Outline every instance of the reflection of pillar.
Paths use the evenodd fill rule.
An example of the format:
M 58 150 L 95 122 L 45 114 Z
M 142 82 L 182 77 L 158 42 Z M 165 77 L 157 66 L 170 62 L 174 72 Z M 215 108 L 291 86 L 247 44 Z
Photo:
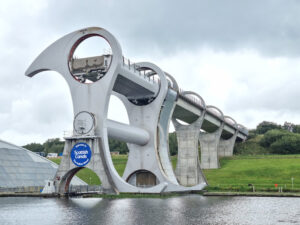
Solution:
M 236 131 L 232 137 L 226 140 L 225 140 L 221 138 L 219 142 L 218 149 L 218 153 L 220 157 L 229 156 L 233 156 L 233 151 L 235 142 L 237 137 L 238 132 L 236 129 Z
M 204 169 L 216 169 L 220 167 L 219 165 L 218 154 L 218 147 L 221 135 L 224 126 L 224 122 L 215 132 L 211 133 L 204 133 L 200 132 L 199 141 L 200 141 L 201 151 L 201 168 Z

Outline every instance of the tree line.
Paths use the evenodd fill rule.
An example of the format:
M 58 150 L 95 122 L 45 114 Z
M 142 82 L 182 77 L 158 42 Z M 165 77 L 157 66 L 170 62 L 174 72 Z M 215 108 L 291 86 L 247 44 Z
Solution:
M 44 142 L 43 144 L 37 143 L 32 143 L 22 146 L 22 147 L 32 151 L 35 152 L 43 152 L 47 155 L 49 153 L 58 153 L 58 154 L 62 152 L 64 147 L 64 141 L 62 141 L 58 138 L 52 138 L 54 139 L 49 139 Z
M 241 143 L 236 145 L 235 152 L 239 154 L 300 154 L 300 125 L 295 124 L 286 122 L 282 125 L 272 122 L 264 121 L 257 125 L 256 129 L 250 130 L 249 133 L 248 139 L 245 143 Z
M 300 154 L 300 125 L 295 124 L 286 122 L 282 125 L 272 122 L 264 121 L 257 125 L 256 129 L 250 130 L 248 138 L 245 142 L 236 144 L 234 151 L 237 154 Z M 34 152 L 43 152 L 47 155 L 49 153 L 59 153 L 63 152 L 64 142 L 58 138 L 49 139 L 42 144 L 36 143 L 31 143 L 24 146 L 23 147 Z M 109 139 L 110 151 L 116 151 L 122 154 L 127 154 L 129 151 L 126 143 L 113 139 Z M 170 155 L 176 155 L 178 151 L 177 139 L 175 131 L 174 133 L 169 133 L 169 145 Z
M 43 152 L 47 155 L 49 153 L 58 153 L 58 154 L 63 152 L 65 142 L 63 141 L 58 138 L 53 138 L 55 139 L 49 139 L 42 144 L 38 143 L 31 143 L 21 147 L 25 148 L 34 152 Z M 127 154 L 129 151 L 126 143 L 124 142 L 113 139 L 109 139 L 110 152 L 111 151 L 115 151 L 120 153 L 121 154 Z M 169 134 L 169 138 L 170 154 L 172 155 L 176 155 L 177 153 L 177 146 L 176 133 L 174 132 Z

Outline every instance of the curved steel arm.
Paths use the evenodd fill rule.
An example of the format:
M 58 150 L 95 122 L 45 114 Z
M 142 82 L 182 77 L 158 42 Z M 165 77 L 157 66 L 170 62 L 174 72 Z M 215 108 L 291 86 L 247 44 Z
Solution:
M 161 91 L 162 92 L 163 92 L 164 97 L 165 96 L 167 92 L 168 88 L 168 81 L 167 81 L 165 73 L 161 70 L 161 68 L 154 64 L 149 62 L 139 62 L 135 64 L 141 69 L 141 70 L 146 69 L 152 70 L 155 74 L 157 74 L 160 80 L 159 84 L 159 90 L 156 96 L 155 97 L 159 96 Z M 150 76 L 152 76 L 151 74 Z
M 177 92 L 179 89 L 179 87 L 177 82 L 173 76 L 166 72 L 164 72 L 167 78 L 171 80 L 172 84 L 172 88 L 176 90 Z
M 58 72 L 66 79 L 69 84 L 76 80 L 70 75 L 69 66 L 67 60 L 70 56 L 70 53 L 77 47 L 79 43 L 87 38 L 92 36 L 96 36 L 103 37 L 110 45 L 113 54 L 112 65 L 122 62 L 122 50 L 120 45 L 114 36 L 109 32 L 102 28 L 94 27 L 87 28 L 70 33 L 61 38 L 52 44 L 41 53 L 33 62 L 29 67 L 25 73 L 25 75 L 31 77 L 42 71 L 52 70 Z M 109 68 L 113 70 L 115 68 Z

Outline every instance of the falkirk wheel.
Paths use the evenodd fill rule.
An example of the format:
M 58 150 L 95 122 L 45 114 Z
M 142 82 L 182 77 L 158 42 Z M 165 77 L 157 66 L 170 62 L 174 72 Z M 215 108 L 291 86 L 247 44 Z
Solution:
M 200 109 L 194 124 L 187 126 L 183 129 L 174 117 L 174 112 L 180 93 L 175 79 L 152 63 L 147 62 L 131 63 L 123 57 L 122 50 L 116 38 L 110 33 L 104 29 L 96 27 L 91 27 L 70 33 L 56 41 L 43 51 L 33 62 L 27 70 L 25 74 L 30 77 L 44 71 L 50 70 L 58 72 L 67 82 L 72 98 L 74 116 L 73 125 L 73 134 L 66 138 L 61 163 L 53 180 L 54 187 L 52 191 L 62 195 L 68 193 L 70 181 L 77 172 L 83 168 L 88 168 L 94 171 L 100 179 L 105 193 L 118 193 L 122 192 L 137 193 L 187 192 L 201 190 L 208 185 L 202 173 L 198 152 L 200 129 L 205 116 L 218 117 L 215 113 L 206 110 L 205 103 L 201 105 Z M 111 52 L 103 55 L 81 59 L 74 57 L 74 52 L 80 43 L 91 37 L 98 37 L 104 39 L 110 46 Z M 109 147 L 109 137 L 126 142 L 129 149 L 129 156 L 123 176 L 119 176 L 113 164 Z M 176 130 L 183 130 L 179 147 L 185 148 L 182 154 L 175 172 L 172 167 L 168 144 L 168 135 L 169 125 L 172 120 L 175 124 Z M 107 119 L 109 102 L 111 95 L 115 95 L 124 103 L 129 117 L 129 125 Z M 232 138 L 237 138 L 237 133 L 246 136 L 242 131 L 242 127 L 231 123 Z M 188 134 L 193 134 L 188 138 L 190 144 L 181 144 Z M 224 120 L 220 119 L 219 130 L 224 127 Z M 192 132 L 186 133 L 189 127 L 192 127 Z M 186 99 L 192 104 L 193 98 Z M 183 93 L 183 97 L 192 93 Z M 217 151 L 214 157 L 218 157 Z

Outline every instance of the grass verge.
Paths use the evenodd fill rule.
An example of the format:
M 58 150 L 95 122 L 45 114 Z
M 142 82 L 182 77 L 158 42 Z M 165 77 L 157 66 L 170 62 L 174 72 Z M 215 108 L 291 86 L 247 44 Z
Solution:
M 224 158 L 220 159 L 221 169 L 205 170 L 203 171 L 208 181 L 209 185 L 206 189 L 209 192 L 273 192 L 277 192 L 280 187 L 283 192 L 300 192 L 300 155 L 267 155 L 243 156 L 239 155 L 234 157 Z M 84 169 L 75 174 L 90 185 L 99 185 L 100 181 L 96 174 L 88 169 Z M 127 160 L 127 155 L 112 156 L 115 167 L 120 176 L 123 174 Z M 171 157 L 173 168 L 176 164 L 176 157 Z M 60 163 L 60 159 L 50 159 L 58 164 Z M 278 187 L 274 187 L 276 183 Z

